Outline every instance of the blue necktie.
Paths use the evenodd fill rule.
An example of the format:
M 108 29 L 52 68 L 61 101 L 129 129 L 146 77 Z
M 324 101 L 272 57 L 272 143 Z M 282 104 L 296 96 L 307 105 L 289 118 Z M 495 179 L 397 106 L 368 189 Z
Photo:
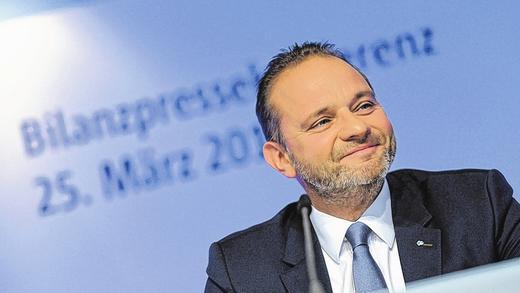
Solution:
M 369 251 L 368 243 L 368 237 L 371 231 L 371 230 L 368 226 L 361 222 L 356 222 L 350 226 L 346 233 L 346 237 L 353 249 L 353 273 L 355 289 L 356 293 L 366 292 L 386 288 L 386 284 L 383 276 L 379 268 L 375 262 Z

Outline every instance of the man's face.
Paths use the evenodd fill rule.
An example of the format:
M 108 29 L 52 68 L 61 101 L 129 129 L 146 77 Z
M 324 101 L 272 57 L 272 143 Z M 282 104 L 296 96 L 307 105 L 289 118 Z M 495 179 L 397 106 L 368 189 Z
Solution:
M 298 177 L 321 195 L 331 195 L 344 192 L 350 189 L 375 182 L 385 176 L 395 155 L 395 140 L 391 124 L 367 82 L 357 71 L 341 59 L 333 57 L 312 56 L 301 63 L 282 72 L 275 81 L 271 90 L 270 103 L 278 112 L 280 119 L 280 126 L 291 163 Z

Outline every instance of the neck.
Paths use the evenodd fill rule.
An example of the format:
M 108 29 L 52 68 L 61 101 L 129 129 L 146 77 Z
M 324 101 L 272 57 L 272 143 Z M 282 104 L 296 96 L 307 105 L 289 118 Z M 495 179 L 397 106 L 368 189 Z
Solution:
M 314 207 L 321 211 L 330 215 L 350 221 L 357 221 L 377 197 L 384 183 L 384 178 L 381 179 L 369 184 L 356 186 L 346 191 L 340 193 L 323 195 L 305 185 L 305 189 L 311 200 Z

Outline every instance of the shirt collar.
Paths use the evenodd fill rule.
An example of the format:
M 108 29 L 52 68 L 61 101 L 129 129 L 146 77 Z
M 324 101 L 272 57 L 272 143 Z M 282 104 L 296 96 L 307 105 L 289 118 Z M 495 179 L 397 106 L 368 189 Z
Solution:
M 320 211 L 313 206 L 310 218 L 322 248 L 335 262 L 339 263 L 341 248 L 345 238 L 346 231 L 354 222 L 335 217 Z M 390 249 L 393 246 L 395 235 L 392 218 L 391 207 L 390 193 L 386 179 L 384 185 L 376 199 L 374 201 L 358 220 L 368 225 L 375 234 L 387 244 Z

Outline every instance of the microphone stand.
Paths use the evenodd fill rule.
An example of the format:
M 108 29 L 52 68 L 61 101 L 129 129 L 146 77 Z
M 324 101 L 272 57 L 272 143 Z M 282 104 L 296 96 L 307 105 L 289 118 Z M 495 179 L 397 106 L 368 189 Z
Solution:
M 309 215 L 311 211 L 311 204 L 310 200 L 306 194 L 303 194 L 298 202 L 298 211 L 300 212 L 302 219 L 304 236 L 304 240 L 305 254 L 306 264 L 309 282 L 309 293 L 326 293 L 322 285 L 317 276 L 317 273 L 315 260 L 314 247 L 312 239 L 311 225 Z

